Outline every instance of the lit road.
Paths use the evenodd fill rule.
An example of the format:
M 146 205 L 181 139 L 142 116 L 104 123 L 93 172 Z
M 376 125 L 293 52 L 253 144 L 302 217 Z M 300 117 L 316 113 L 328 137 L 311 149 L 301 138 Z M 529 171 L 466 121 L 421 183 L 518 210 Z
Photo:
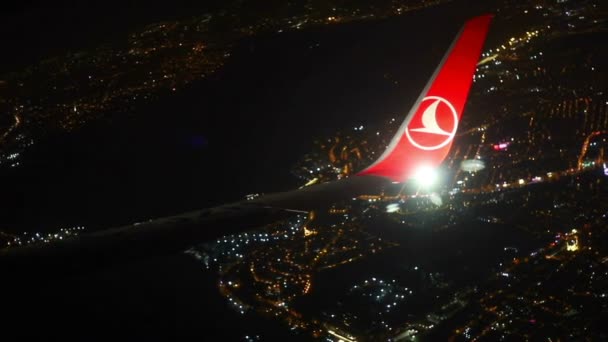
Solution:
M 21 120 L 17 114 L 14 115 L 15 123 L 6 130 L 0 137 L 0 143 L 1 143 L 8 137 L 10 133 L 16 129 L 21 123 Z
M 588 135 L 584 142 L 578 159 L 577 166 L 578 170 L 582 170 L 584 168 L 583 163 L 584 156 L 588 153 L 587 152 L 590 142 L 592 138 L 602 134 L 608 134 L 608 131 L 595 131 Z

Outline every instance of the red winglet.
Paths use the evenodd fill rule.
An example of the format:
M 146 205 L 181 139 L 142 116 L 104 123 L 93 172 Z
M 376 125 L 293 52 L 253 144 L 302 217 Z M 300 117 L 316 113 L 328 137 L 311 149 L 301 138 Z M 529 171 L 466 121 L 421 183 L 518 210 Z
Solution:
M 357 175 L 373 175 L 386 177 L 394 181 L 403 182 L 409 179 L 422 167 L 436 167 L 444 160 L 452 144 L 473 79 L 473 77 L 488 30 L 492 15 L 484 15 L 468 20 L 454 41 L 387 148 L 377 161 Z

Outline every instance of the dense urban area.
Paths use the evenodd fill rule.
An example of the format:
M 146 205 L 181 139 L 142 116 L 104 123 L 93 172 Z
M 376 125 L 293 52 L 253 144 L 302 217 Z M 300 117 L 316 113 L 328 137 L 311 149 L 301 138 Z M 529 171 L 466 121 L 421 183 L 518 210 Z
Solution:
M 605 154 L 608 147 L 608 45 L 600 43 L 608 28 L 608 11 L 599 1 L 500 1 L 491 38 L 478 65 L 471 94 L 449 157 L 439 170 L 439 183 L 427 186 L 414 183 L 399 184 L 334 205 L 326 210 L 309 212 L 250 232 L 227 236 L 185 251 L 200 262 L 205 272 L 217 272 L 217 289 L 229 307 L 244 317 L 259 315 L 279 321 L 294 335 L 328 341 L 390 340 L 395 341 L 439 340 L 605 340 L 608 332 L 602 325 L 608 317 L 608 159 Z M 117 116 L 143 101 L 174 92 L 221 69 L 237 40 L 264 32 L 287 34 L 294 30 L 402 15 L 424 7 L 439 6 L 444 1 L 384 1 L 376 7 L 339 8 L 310 1 L 300 12 L 278 11 L 260 21 L 259 16 L 241 17 L 229 10 L 188 20 L 159 23 L 133 33 L 120 45 L 58 57 L 4 77 L 0 89 L 5 94 L 0 103 L 8 115 L 0 120 L 0 168 L 18 168 L 29 147 L 51 131 L 73 131 L 91 121 Z M 335 134 L 314 140 L 311 150 L 290 171 L 305 186 L 348 177 L 370 163 L 383 151 L 405 114 L 397 112 L 391 120 L 338 128 Z M 36 232 L 0 232 L 0 242 L 8 248 L 33 243 L 48 243 L 82 232 L 83 226 Z M 228 29 L 230 35 L 216 33 Z M 244 339 L 258 340 L 254 334 Z

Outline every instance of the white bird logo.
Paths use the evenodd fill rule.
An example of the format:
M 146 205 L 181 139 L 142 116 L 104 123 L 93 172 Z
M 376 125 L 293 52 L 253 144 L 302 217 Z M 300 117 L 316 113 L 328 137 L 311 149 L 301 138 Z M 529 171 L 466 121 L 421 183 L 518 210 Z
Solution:
M 435 100 L 424 111 L 421 118 L 422 127 L 416 128 L 406 128 L 406 134 L 410 142 L 417 147 L 424 150 L 433 150 L 441 148 L 447 145 L 454 138 L 458 124 L 458 116 L 455 109 L 452 104 L 445 99 L 437 96 L 429 96 L 424 98 L 421 102 L 422 103 L 429 100 Z M 437 121 L 437 108 L 440 103 L 444 103 L 450 110 L 454 118 L 453 128 L 451 131 L 447 131 L 440 127 Z M 413 132 L 445 136 L 446 138 L 436 145 L 430 146 L 426 146 L 419 143 L 410 135 L 410 131 Z
M 410 131 L 427 133 L 443 135 L 449 136 L 451 133 L 444 130 L 438 125 L 437 120 L 436 113 L 437 107 L 442 100 L 437 100 L 428 106 L 422 115 L 422 121 L 423 127 L 420 128 L 410 129 Z

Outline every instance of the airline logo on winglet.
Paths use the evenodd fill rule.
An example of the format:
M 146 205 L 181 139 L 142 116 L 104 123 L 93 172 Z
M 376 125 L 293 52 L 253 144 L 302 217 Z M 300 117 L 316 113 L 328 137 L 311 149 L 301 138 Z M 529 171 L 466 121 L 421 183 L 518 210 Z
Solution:
M 455 39 L 432 76 L 385 151 L 372 165 L 362 171 L 357 175 L 374 175 L 388 178 L 394 181 L 403 182 L 413 177 L 419 168 L 433 168 L 439 166 L 448 154 L 455 136 L 472 82 L 474 74 L 488 30 L 492 15 L 483 15 L 467 21 Z
M 421 123 L 411 122 L 405 130 L 406 135 L 411 144 L 422 150 L 435 150 L 443 147 L 450 143 L 453 139 L 457 130 L 459 116 L 452 104 L 445 99 L 437 96 L 428 96 L 422 100 L 419 110 L 426 106 L 421 116 L 414 116 L 414 119 L 420 118 Z M 410 128 L 421 126 L 418 128 Z

